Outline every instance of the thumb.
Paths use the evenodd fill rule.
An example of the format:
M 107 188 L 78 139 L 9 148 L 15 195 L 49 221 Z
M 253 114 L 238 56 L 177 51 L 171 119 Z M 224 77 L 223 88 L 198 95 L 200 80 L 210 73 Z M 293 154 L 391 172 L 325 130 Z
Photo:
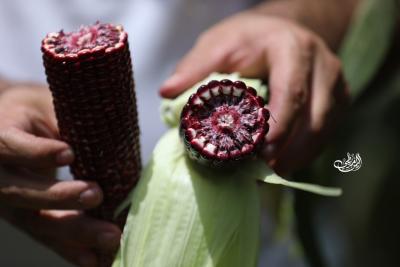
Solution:
M 68 144 L 58 140 L 45 138 L 36 136 L 23 131 L 17 128 L 11 128 L 0 133 L 0 162 L 16 165 L 29 168 L 52 168 L 67 165 L 73 162 L 74 156 L 72 151 Z
M 228 50 L 224 49 L 224 45 L 220 43 L 216 44 L 216 42 L 210 43 L 204 38 L 200 38 L 196 45 L 192 49 L 178 64 L 177 67 L 171 77 L 165 81 L 160 90 L 160 96 L 167 98 L 174 98 L 184 91 L 205 78 L 211 73 L 217 71 L 221 71 L 226 58 L 228 57 Z M 210 44 L 215 44 L 214 47 Z

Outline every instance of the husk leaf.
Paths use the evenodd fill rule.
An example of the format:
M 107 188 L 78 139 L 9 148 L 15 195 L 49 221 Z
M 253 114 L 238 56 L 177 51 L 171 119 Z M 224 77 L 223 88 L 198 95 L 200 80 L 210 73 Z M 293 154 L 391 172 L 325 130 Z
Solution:
M 218 171 L 204 167 L 190 161 L 185 154 L 176 128 L 168 132 L 159 142 L 154 152 L 152 161 L 148 164 L 133 195 L 132 204 L 122 239 L 120 253 L 114 263 L 113 267 L 154 266 L 218 266 L 222 267 L 247 266 L 256 266 L 258 256 L 259 240 L 259 196 L 257 186 L 254 180 L 241 172 L 229 171 Z

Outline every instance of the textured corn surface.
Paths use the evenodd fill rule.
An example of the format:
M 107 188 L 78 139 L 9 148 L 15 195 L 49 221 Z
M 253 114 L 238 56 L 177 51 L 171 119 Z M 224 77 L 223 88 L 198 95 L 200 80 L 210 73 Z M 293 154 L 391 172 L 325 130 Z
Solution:
M 42 46 L 44 64 L 48 82 L 53 96 L 55 109 L 61 138 L 71 145 L 75 154 L 75 160 L 70 167 L 73 174 L 76 179 L 96 181 L 103 190 L 104 199 L 101 206 L 88 212 L 91 216 L 117 223 L 122 229 L 126 221 L 127 209 L 114 219 L 114 213 L 116 209 L 132 189 L 138 180 L 141 166 L 138 120 L 131 59 L 127 38 L 123 38 L 122 45 L 112 50 L 101 49 L 87 52 L 81 56 L 61 58 L 56 54 Z M 103 259 L 102 267 L 111 265 L 111 260 Z

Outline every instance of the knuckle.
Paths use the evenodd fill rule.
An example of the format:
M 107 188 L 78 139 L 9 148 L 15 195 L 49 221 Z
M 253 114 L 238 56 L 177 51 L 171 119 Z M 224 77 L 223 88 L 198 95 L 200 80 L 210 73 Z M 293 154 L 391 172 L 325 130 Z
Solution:
M 4 160 L 6 158 L 15 153 L 15 152 L 10 143 L 10 141 L 15 133 L 14 130 L 14 128 L 10 127 L 3 127 L 5 128 L 0 128 L 0 161 Z
M 318 42 L 318 36 L 317 36 L 311 32 L 297 25 L 293 25 L 292 27 L 287 27 L 287 31 L 283 31 L 284 37 L 282 37 L 286 39 L 292 41 L 294 45 L 303 49 L 307 51 L 311 51 L 314 50 Z
M 0 162 L 2 158 L 2 154 L 6 153 L 5 152 L 5 150 L 7 146 L 5 139 L 5 134 L 4 130 L 0 130 Z
M 330 52 L 331 51 L 326 42 L 320 35 L 315 33 L 310 30 L 306 30 L 308 34 L 313 41 L 314 48 L 321 48 Z
M 317 43 L 316 39 L 317 37 L 312 34 L 305 31 L 301 31 L 298 36 L 299 43 L 302 48 L 306 51 L 314 51 Z
M 0 187 L 0 194 L 4 197 L 8 198 L 9 197 L 13 197 L 21 195 L 21 189 L 19 187 L 12 185 L 10 186 Z
M 299 55 L 301 60 L 305 62 L 310 62 L 315 51 L 318 43 L 315 36 L 307 31 L 297 27 L 287 27 L 289 28 L 278 34 L 279 38 L 275 39 L 275 43 L 274 43 L 276 47 L 282 47 L 282 44 L 287 49 L 292 51 L 296 51 L 296 54 Z
M 7 143 L 7 142 L 13 134 L 13 130 L 15 130 L 11 127 L 3 127 L 1 128 L 0 129 L 0 142 Z
M 295 30 L 290 27 L 289 27 L 285 30 L 279 31 L 274 34 L 276 38 L 274 38 L 276 46 L 283 43 L 289 46 L 297 46 L 299 42 L 298 35 L 297 35 Z
M 308 96 L 307 91 L 303 86 L 294 86 L 290 88 L 290 92 L 289 92 L 291 100 L 292 106 L 295 112 L 297 112 L 301 110 L 305 104 Z

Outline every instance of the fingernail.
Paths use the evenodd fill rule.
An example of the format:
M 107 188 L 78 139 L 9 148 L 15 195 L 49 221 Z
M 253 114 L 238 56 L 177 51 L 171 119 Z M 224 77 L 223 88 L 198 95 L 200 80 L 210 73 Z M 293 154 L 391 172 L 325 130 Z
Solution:
M 98 237 L 98 242 L 100 247 L 106 249 L 112 250 L 116 249 L 119 245 L 120 241 L 120 235 L 117 234 L 112 232 L 104 232 L 106 233 L 101 233 Z
M 93 255 L 83 254 L 85 255 L 81 255 L 78 260 L 79 266 L 84 267 L 92 267 L 97 266 L 97 260 L 95 256 Z
M 85 206 L 90 207 L 100 203 L 101 201 L 101 192 L 97 187 L 93 187 L 86 190 L 81 193 L 79 198 L 79 202 Z
M 57 164 L 63 166 L 61 165 L 66 165 L 72 162 L 74 158 L 74 155 L 72 150 L 68 148 L 63 150 L 56 155 L 56 162 Z
M 175 74 L 169 78 L 165 81 L 161 87 L 160 91 L 163 92 L 164 92 L 169 89 L 176 86 L 180 79 L 180 76 L 176 74 Z

